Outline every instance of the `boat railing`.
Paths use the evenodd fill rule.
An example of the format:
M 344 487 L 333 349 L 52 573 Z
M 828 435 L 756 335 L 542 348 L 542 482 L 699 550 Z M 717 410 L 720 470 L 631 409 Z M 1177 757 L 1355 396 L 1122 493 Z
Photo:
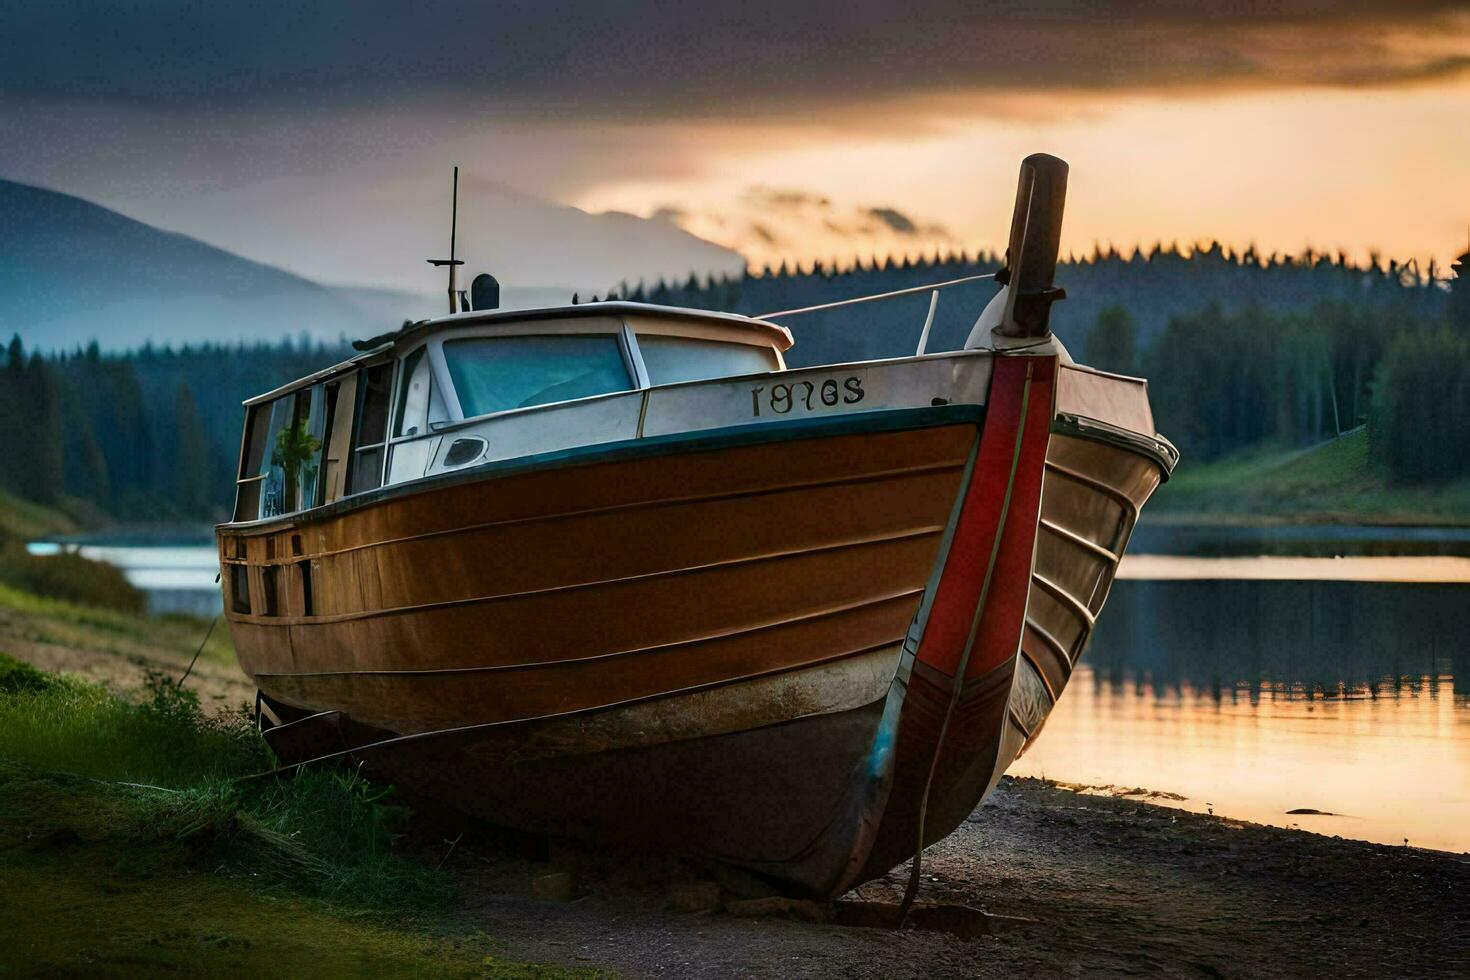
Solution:
M 916 355 L 925 354 L 941 290 L 978 281 L 995 280 L 997 273 L 961 277 L 945 281 L 803 307 L 755 315 L 757 319 L 767 319 L 804 314 L 866 303 L 886 300 L 926 292 L 930 292 L 930 302 L 916 350 Z

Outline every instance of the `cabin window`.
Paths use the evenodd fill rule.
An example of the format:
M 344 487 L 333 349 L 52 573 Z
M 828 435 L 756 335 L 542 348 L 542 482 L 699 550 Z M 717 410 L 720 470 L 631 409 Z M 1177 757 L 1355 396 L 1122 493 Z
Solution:
M 304 509 L 316 506 L 320 501 L 323 489 L 322 476 L 325 453 L 335 406 L 336 386 L 318 385 L 298 395 L 298 406 L 305 404 L 306 412 L 304 433 L 297 435 L 305 441 L 298 449 L 304 454 L 298 467 L 295 483 L 297 489 L 295 509 Z
M 265 449 L 267 441 L 267 428 L 271 413 L 269 405 L 254 405 L 248 409 L 239 471 L 237 475 L 237 498 L 234 519 L 238 521 L 249 521 L 260 518 L 263 486 L 266 473 L 264 466 Z
M 321 466 L 330 413 L 330 400 L 323 386 L 319 385 L 284 396 L 255 409 L 268 417 L 262 447 L 258 518 L 267 518 L 295 512 L 315 505 L 318 498 Z
M 288 505 L 287 470 L 286 466 L 287 456 L 282 454 L 281 447 L 285 441 L 287 454 L 294 453 L 289 443 L 296 404 L 295 396 L 288 396 L 276 400 L 263 407 L 268 411 L 262 475 L 263 479 L 259 517 L 267 518 L 290 512 L 293 508 Z
M 425 434 L 430 422 L 446 421 L 447 415 L 440 393 L 434 388 L 431 365 L 427 353 L 427 347 L 421 347 L 409 355 L 404 361 L 395 418 L 394 437 L 410 437 Z
M 393 362 L 386 362 L 362 369 L 359 375 L 357 409 L 355 415 L 357 422 L 348 481 L 348 494 L 354 494 L 374 489 L 381 485 L 391 392 Z
M 618 334 L 548 334 L 531 336 L 481 337 L 445 341 L 443 350 L 450 375 L 465 418 L 633 389 Z
M 637 339 L 640 352 L 652 386 L 775 371 L 779 367 L 772 347 L 671 335 L 639 334 Z

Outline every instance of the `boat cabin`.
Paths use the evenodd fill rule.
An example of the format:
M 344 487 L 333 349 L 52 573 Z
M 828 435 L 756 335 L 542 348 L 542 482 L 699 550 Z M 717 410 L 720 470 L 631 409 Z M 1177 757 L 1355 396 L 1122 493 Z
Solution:
M 357 357 L 247 401 L 234 515 L 236 523 L 278 518 L 360 494 L 485 462 L 645 435 L 649 388 L 785 370 L 782 354 L 793 342 L 785 327 L 741 316 L 616 301 L 533 311 L 460 313 L 413 324 Z

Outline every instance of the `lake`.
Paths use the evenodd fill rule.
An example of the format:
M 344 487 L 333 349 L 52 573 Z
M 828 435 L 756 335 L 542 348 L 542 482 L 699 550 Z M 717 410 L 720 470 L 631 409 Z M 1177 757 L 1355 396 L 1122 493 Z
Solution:
M 26 549 L 34 555 L 54 554 L 64 549 L 80 553 L 83 557 L 112 564 L 122 570 L 129 582 L 146 594 L 150 613 L 183 613 L 209 618 L 222 611 L 222 596 L 216 581 L 219 570 L 218 554 L 212 543 L 200 543 L 192 539 L 170 540 L 144 543 L 134 538 L 29 543 Z
M 1470 530 L 1325 527 L 1206 528 L 1153 525 L 1140 528 L 1082 663 L 1036 744 L 1010 771 L 1119 792 L 1141 787 L 1183 798 L 1153 797 L 1151 801 L 1224 816 L 1388 843 L 1470 852 Z M 98 541 L 65 545 L 119 566 L 158 611 L 212 615 L 220 610 L 215 549 L 208 543 Z M 57 550 L 58 544 L 32 544 L 32 551 Z
M 1130 579 L 1116 583 L 1091 646 L 1042 735 L 1011 772 L 1097 786 L 1144 787 L 1188 798 L 1154 802 L 1327 834 L 1459 851 L 1470 850 L 1470 590 L 1460 582 L 1222 579 Z M 1390 563 L 1383 576 L 1405 576 L 1413 559 L 1368 559 Z M 1325 811 L 1334 817 L 1288 813 L 1298 808 Z M 1187 559 L 1189 572 L 1203 572 L 1203 559 Z

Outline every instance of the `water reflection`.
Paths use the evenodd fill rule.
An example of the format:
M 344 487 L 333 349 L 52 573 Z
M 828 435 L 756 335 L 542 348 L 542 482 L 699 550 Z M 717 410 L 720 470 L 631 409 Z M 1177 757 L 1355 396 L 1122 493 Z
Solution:
M 1219 699 L 1243 696 L 1255 702 L 1266 692 L 1305 698 L 1373 697 L 1438 692 L 1438 684 L 1426 687 L 1425 678 L 1447 678 L 1456 698 L 1470 697 L 1466 660 L 1470 658 L 1470 585 L 1438 583 L 1210 580 L 1206 581 L 1122 581 L 1115 586 L 1086 657 L 1098 684 L 1148 686 L 1158 692 L 1179 695 L 1186 686 Z
M 1470 851 L 1470 654 L 1470 588 L 1463 584 L 1318 581 L 1134 581 L 1117 582 L 1089 653 L 1038 742 L 1011 771 L 1075 782 L 1164 790 L 1184 795 L 1186 808 L 1348 837 Z M 1328 816 L 1287 814 L 1300 808 L 1330 811 Z

